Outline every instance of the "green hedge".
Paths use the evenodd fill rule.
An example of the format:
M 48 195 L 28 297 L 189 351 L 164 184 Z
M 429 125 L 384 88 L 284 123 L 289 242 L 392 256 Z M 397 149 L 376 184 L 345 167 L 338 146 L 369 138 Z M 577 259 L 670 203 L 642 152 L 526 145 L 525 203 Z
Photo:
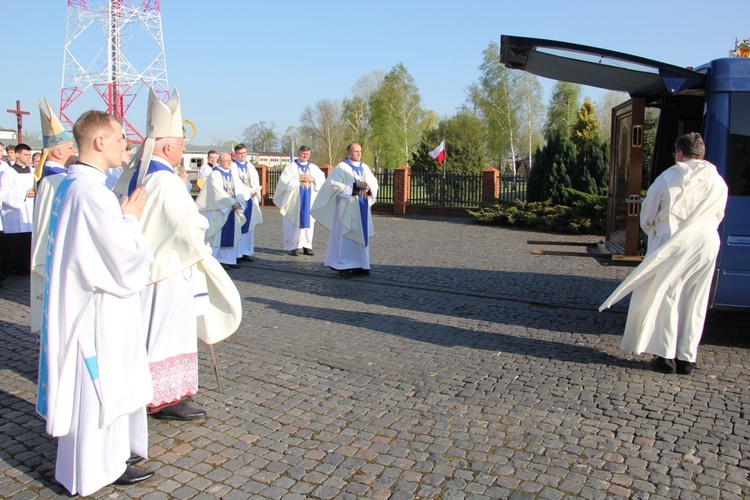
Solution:
M 498 201 L 495 205 L 483 207 L 476 211 L 469 211 L 474 221 L 481 224 L 548 229 L 553 231 L 574 234 L 604 234 L 606 219 L 606 196 L 588 194 L 568 188 L 564 188 L 571 202 L 571 206 L 555 205 L 549 200 L 541 202 L 529 202 L 518 200 L 511 202 Z

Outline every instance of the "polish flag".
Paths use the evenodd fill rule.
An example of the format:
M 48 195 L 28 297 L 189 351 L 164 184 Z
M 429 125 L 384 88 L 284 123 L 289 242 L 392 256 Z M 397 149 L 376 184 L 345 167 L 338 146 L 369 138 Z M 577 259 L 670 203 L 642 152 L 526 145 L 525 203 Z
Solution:
M 438 147 L 429 153 L 431 157 L 433 157 L 441 165 L 445 158 L 445 140 L 443 140 Z

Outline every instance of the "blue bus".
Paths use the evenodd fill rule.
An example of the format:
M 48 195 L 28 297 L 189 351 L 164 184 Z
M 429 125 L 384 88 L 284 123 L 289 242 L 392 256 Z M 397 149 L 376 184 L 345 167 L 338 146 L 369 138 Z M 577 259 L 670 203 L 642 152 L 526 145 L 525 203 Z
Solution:
M 639 222 L 641 191 L 674 162 L 672 154 L 676 137 L 689 132 L 701 132 L 706 145 L 706 159 L 716 165 L 729 187 L 729 197 L 724 220 L 719 229 L 722 243 L 713 283 L 711 305 L 716 308 L 750 310 L 750 58 L 740 57 L 720 58 L 694 68 L 684 68 L 624 53 L 559 41 L 503 35 L 501 39 L 501 60 L 506 67 L 526 71 L 547 78 L 628 93 L 631 99 L 613 109 L 607 221 L 604 247 L 616 257 L 635 259 L 642 253 L 644 244 Z M 647 109 L 653 109 L 658 116 L 655 143 L 650 165 L 643 166 L 644 123 Z M 644 170 L 648 177 L 643 179 Z

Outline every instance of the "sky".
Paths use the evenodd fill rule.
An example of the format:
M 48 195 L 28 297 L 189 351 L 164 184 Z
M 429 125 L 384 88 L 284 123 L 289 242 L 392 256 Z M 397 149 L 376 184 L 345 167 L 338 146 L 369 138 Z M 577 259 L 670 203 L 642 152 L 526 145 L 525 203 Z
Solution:
M 198 130 L 192 144 L 209 145 L 241 138 L 244 129 L 262 121 L 273 123 L 280 138 L 289 126 L 299 126 L 301 111 L 323 99 L 339 100 L 352 96 L 352 87 L 359 78 L 375 70 L 388 71 L 403 62 L 418 87 L 424 108 L 433 110 L 441 117 L 451 117 L 466 101 L 466 88 L 478 80 L 483 50 L 503 34 L 563 41 L 610 49 L 680 66 L 696 66 L 727 55 L 737 38 L 750 38 L 750 1 L 746 0 L 630 0 L 626 2 L 601 0 L 363 0 L 346 2 L 337 0 L 159 0 L 169 87 L 177 87 L 181 97 L 183 117 L 193 122 Z M 6 73 L 0 81 L 0 106 L 11 110 L 20 99 L 22 108 L 32 113 L 24 119 L 24 131 L 41 131 L 37 99 L 44 98 L 59 111 L 68 7 L 66 0 L 3 0 L 0 14 L 16 35 L 5 38 Z M 91 87 L 68 109 L 74 117 L 91 108 L 104 109 L 104 103 Z M 143 133 L 146 111 L 146 91 L 142 91 L 125 116 Z M 156 47 L 139 35 L 123 51 L 133 62 Z M 75 54 L 100 47 L 93 34 L 89 40 L 83 36 L 71 46 Z M 0 128 L 16 129 L 16 117 L 9 113 L 1 113 Z M 603 91 L 585 88 L 583 93 L 597 100 Z M 547 98 L 554 82 L 541 79 Z M 89 5 L 108 4 L 107 0 L 88 0 Z

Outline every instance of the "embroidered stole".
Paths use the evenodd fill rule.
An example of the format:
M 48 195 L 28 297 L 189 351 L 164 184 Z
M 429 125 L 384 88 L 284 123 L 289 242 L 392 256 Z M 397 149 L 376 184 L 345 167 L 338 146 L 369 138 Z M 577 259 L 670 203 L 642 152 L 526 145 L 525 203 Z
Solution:
M 174 173 L 174 171 L 169 167 L 159 162 L 152 160 L 149 164 L 148 169 L 146 175 L 159 171 L 168 171 Z M 131 178 L 128 188 L 128 195 L 131 195 L 136 188 L 140 169 L 144 165 L 139 164 Z
M 300 199 L 300 229 L 310 228 L 311 223 L 310 218 L 311 197 L 312 189 L 310 183 L 300 183 L 300 189 L 299 193 Z M 295 161 L 301 174 L 309 174 L 310 171 L 309 166 L 309 162 L 303 166 L 298 160 Z
M 367 194 L 365 191 L 364 196 L 360 190 L 358 198 L 364 241 L 364 246 L 368 247 L 368 214 L 369 204 Z M 359 166 L 355 166 L 353 162 L 348 157 L 343 161 L 351 167 L 355 177 L 359 181 L 365 181 L 366 179 L 362 165 L 362 162 L 359 162 Z
M 237 167 L 240 177 L 243 183 L 246 187 L 251 188 L 250 178 L 247 163 L 241 163 L 237 160 L 233 160 L 233 161 Z M 253 202 L 251 198 L 247 203 L 244 213 L 247 221 L 243 225 L 241 229 L 242 233 L 244 234 L 248 233 L 250 225 L 252 215 L 253 207 Z
M 233 247 L 235 243 L 234 239 L 236 218 L 233 210 L 231 210 L 228 218 L 222 229 L 221 234 L 220 247 Z M 230 197 L 234 198 L 235 196 L 234 182 L 232 172 L 217 168 L 216 170 L 220 172 L 222 176 L 224 190 Z

